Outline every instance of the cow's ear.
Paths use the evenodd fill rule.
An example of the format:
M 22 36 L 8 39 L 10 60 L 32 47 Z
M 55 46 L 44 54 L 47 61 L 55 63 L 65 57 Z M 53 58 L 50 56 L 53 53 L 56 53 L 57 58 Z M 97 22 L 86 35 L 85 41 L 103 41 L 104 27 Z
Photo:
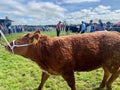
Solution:
M 33 39 L 34 38 L 38 40 L 40 36 L 38 33 L 37 33 L 33 35 Z
M 34 34 L 40 34 L 40 30 L 36 30 Z
M 25 35 L 23 36 L 25 37 L 29 37 L 29 33 Z
M 34 34 L 32 38 L 33 42 L 33 43 L 37 43 L 40 36 L 37 32 L 36 34 Z

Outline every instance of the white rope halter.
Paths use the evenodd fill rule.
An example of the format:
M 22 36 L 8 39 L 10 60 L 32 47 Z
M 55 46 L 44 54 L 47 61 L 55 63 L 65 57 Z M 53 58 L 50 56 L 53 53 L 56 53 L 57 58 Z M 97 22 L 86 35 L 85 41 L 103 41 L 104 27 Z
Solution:
M 14 54 L 14 48 L 17 47 L 22 47 L 32 45 L 30 44 L 25 44 L 19 45 L 15 45 L 15 40 L 13 40 L 13 45 L 9 48 L 11 49 L 13 54 Z
M 1 30 L 0 31 L 0 32 L 3 38 L 6 42 L 11 49 L 11 46 L 7 40 L 5 36 Z
M 10 45 L 10 44 L 7 40 L 5 36 L 1 30 L 0 31 L 0 32 L 5 41 L 10 48 L 13 54 L 14 54 L 14 48 L 17 47 L 22 47 L 31 45 L 33 43 L 29 44 L 25 44 L 19 45 L 15 45 L 15 40 L 13 40 L 13 45 Z

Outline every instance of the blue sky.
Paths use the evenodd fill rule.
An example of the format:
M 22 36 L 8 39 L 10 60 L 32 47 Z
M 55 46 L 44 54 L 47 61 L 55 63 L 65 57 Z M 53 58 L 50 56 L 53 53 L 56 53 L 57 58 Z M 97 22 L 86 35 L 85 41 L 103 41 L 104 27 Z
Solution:
M 110 21 L 116 23 L 119 21 L 120 21 L 120 0 L 6 0 L 0 0 L 0 18 L 5 18 L 6 16 L 10 19 L 14 20 L 13 24 L 19 25 L 42 25 L 55 24 L 59 21 L 65 21 L 69 24 L 80 24 L 82 20 L 83 21 L 88 22 L 92 19 L 95 23 L 96 22 L 100 19 L 104 22 Z

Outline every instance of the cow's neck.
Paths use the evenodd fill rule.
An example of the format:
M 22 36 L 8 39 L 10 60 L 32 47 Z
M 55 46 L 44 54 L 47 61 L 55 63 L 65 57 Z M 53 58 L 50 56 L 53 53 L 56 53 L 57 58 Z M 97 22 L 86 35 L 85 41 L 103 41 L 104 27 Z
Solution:
M 46 70 L 48 70 L 48 68 L 45 62 L 43 62 L 45 61 L 41 59 L 41 51 L 39 47 L 39 51 L 38 53 L 38 49 L 36 45 L 31 45 L 27 47 L 29 48 L 28 49 L 25 55 L 23 56 L 30 59 L 38 64 L 41 68 L 42 69 L 45 71 Z
M 35 61 L 39 58 L 37 52 L 37 51 L 34 45 L 31 45 L 26 48 L 28 48 L 26 53 L 24 54 L 26 55 L 22 55 L 25 57 L 31 59 L 31 60 L 37 62 Z

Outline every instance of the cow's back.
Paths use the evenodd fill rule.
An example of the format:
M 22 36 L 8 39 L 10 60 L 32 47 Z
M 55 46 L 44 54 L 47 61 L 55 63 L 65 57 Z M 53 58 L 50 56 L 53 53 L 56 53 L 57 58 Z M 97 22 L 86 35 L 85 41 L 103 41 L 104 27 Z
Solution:
M 73 44 L 72 47 L 73 57 L 75 58 L 73 58 L 75 62 L 75 68 L 73 68 L 77 71 L 89 71 L 100 67 L 104 64 L 108 63 L 109 61 L 109 63 L 112 62 L 111 63 L 115 61 L 114 59 L 113 61 L 109 60 L 112 58 L 117 59 L 119 58 L 119 61 L 116 62 L 120 62 L 120 37 L 119 33 L 113 32 L 108 32 L 102 31 L 104 32 L 98 32 L 87 34 L 82 35 L 76 38 L 75 37 L 73 41 L 72 39 Z
M 73 69 L 76 71 L 88 71 L 101 67 L 105 61 L 109 59 L 109 58 L 113 56 L 110 54 L 117 55 L 113 52 L 120 52 L 120 37 L 119 33 L 113 32 L 109 32 L 101 31 L 99 32 L 89 33 L 73 35 L 68 36 L 56 37 L 46 40 L 41 41 L 40 44 L 42 53 L 40 53 L 41 59 L 42 60 L 44 60 L 44 64 L 50 69 L 56 72 L 56 73 L 61 72 L 62 68 L 65 69 L 63 68 L 70 67 L 68 68 Z M 38 53 L 41 51 L 39 50 L 37 51 L 39 51 Z M 41 44 L 42 44 L 44 45 L 41 46 Z M 114 51 L 113 49 L 114 47 Z M 47 71 L 49 71 L 48 69 Z

